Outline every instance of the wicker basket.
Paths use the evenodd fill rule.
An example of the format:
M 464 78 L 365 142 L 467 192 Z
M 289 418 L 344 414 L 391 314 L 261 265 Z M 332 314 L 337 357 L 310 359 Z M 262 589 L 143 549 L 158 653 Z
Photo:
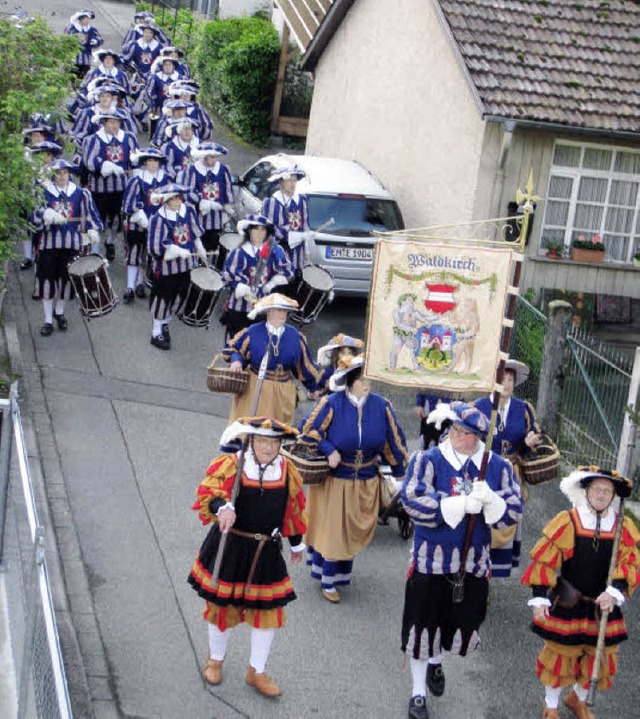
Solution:
M 524 481 L 531 485 L 535 485 L 553 480 L 558 476 L 559 464 L 559 450 L 551 438 L 543 434 L 543 440 L 537 447 L 518 459 Z
M 213 359 L 207 369 L 207 386 L 210 391 L 218 393 L 228 393 L 238 395 L 245 393 L 248 381 L 248 372 L 244 370 L 237 372 L 233 372 L 225 365 L 220 367 L 220 361 L 224 362 L 221 354 L 217 354 Z
M 294 443 L 288 447 L 282 449 L 281 453 L 292 462 L 300 474 L 305 485 L 315 485 L 323 483 L 326 478 L 329 474 L 329 465 L 325 456 L 315 450 L 310 449 L 298 443 Z

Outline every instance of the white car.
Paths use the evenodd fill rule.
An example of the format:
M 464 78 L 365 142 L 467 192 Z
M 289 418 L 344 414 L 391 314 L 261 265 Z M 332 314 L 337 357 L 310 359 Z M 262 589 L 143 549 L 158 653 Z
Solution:
M 312 262 L 330 271 L 335 281 L 335 289 L 338 294 L 368 295 L 372 269 L 373 249 L 377 239 L 373 231 L 398 230 L 404 228 L 401 212 L 394 198 L 376 177 L 356 161 L 322 157 L 277 154 L 262 158 L 237 179 L 237 207 L 240 217 L 260 212 L 263 200 L 277 189 L 277 183 L 269 183 L 268 178 L 276 168 L 296 166 L 303 170 L 306 176 L 298 181 L 297 190 L 307 196 L 311 228 L 315 230 L 331 219 L 333 223 L 316 235 Z

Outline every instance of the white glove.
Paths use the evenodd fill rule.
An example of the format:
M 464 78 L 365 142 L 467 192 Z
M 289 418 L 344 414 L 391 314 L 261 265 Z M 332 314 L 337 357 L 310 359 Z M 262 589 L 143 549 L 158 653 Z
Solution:
M 304 237 L 306 233 L 297 231 L 289 231 L 288 236 L 288 243 L 290 248 L 293 249 L 298 246 L 304 241 Z
M 124 173 L 123 169 L 118 165 L 108 160 L 103 162 L 101 168 L 100 172 L 103 177 L 108 177 L 114 174 L 119 175 Z
M 91 229 L 87 230 L 87 235 L 90 241 L 94 244 L 96 244 L 100 242 L 100 236 L 99 232 L 95 229 Z
M 81 233 L 82 247 L 86 247 L 92 244 L 92 241 L 88 234 L 89 233 Z
M 249 296 L 251 294 L 251 290 L 250 286 L 244 283 L 239 282 L 235 289 L 235 296 L 239 299 Z
M 264 285 L 265 295 L 270 293 L 278 286 L 287 284 L 287 279 L 282 275 L 276 274 Z
M 230 217 L 235 217 L 236 213 L 234 206 L 230 204 L 227 204 L 223 206 L 223 211 Z
M 141 228 L 143 229 L 147 229 L 149 225 L 149 221 L 143 209 L 139 209 L 131 215 L 130 220 Z
M 50 225 L 54 224 L 57 225 L 61 225 L 66 224 L 67 218 L 62 214 L 56 211 L 51 208 L 47 208 L 44 212 L 43 217 L 45 224 Z
M 486 481 L 474 481 L 471 489 L 470 496 L 484 504 L 494 493 L 489 486 Z
M 466 500 L 467 496 L 463 495 L 446 497 L 441 500 L 440 506 L 444 521 L 451 527 L 455 529 L 464 517 Z
M 163 257 L 164 261 L 168 261 L 180 258 L 180 259 L 184 259 L 189 258 L 191 254 L 189 250 L 181 247 L 176 244 L 170 244 L 166 249 Z
M 206 266 L 208 263 L 208 259 L 206 251 L 203 245 L 201 239 L 197 238 L 194 243 L 196 252 L 198 256 L 203 262 Z
M 207 214 L 211 211 L 213 200 L 203 199 L 199 203 L 199 208 L 200 214 Z
M 492 496 L 484 502 L 484 506 L 483 511 L 485 520 L 489 525 L 494 524 L 502 518 L 506 510 L 506 501 L 496 493 L 490 490 Z
M 483 507 L 483 502 L 470 494 L 465 496 L 465 513 L 470 514 L 478 514 L 482 511 Z
M 214 200 L 209 200 L 210 205 L 210 209 L 216 211 L 221 211 L 224 209 L 223 208 L 222 204 Z
M 315 237 L 316 233 L 312 231 L 307 232 L 303 233 L 304 238 L 305 250 L 307 254 L 311 254 L 312 251 L 315 247 Z

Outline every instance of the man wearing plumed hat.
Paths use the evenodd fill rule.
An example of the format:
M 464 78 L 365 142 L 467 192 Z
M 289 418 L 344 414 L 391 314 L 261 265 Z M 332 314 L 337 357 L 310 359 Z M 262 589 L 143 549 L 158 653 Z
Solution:
M 465 656 L 479 644 L 478 631 L 486 616 L 490 570 L 491 526 L 502 528 L 515 524 L 521 516 L 522 502 L 519 485 L 515 479 L 511 463 L 491 451 L 484 480 L 479 479 L 489 418 L 479 410 L 462 402 L 438 405 L 427 419 L 438 427 L 441 421 L 450 420 L 452 424 L 446 437 L 437 447 L 414 453 L 410 460 L 401 492 L 403 505 L 415 524 L 411 562 L 406 586 L 402 631 L 402 648 L 410 660 L 413 688 L 408 711 L 409 719 L 427 719 L 426 686 L 436 698 L 445 692 L 445 678 L 442 662 L 443 651 Z M 463 558 L 465 544 L 469 548 Z
M 604 639 L 604 654 L 599 666 L 597 688 L 603 690 L 610 689 L 618 664 L 618 646 L 628 637 L 621 609 L 638 584 L 640 532 L 630 517 L 620 516 L 619 500 L 631 495 L 632 481 L 615 471 L 592 466 L 582 466 L 561 481 L 560 488 L 572 504 L 572 509 L 560 511 L 544 528 L 543 535 L 531 551 L 531 563 L 520 581 L 532 589 L 533 596 L 528 603 L 533 613 L 532 631 L 544 640 L 544 645 L 537 658 L 537 675 L 545 691 L 542 719 L 558 719 L 558 705 L 564 688 L 572 687 L 562 702 L 579 719 L 596 719 L 586 703 L 595 658 L 601 612 L 608 611 Z M 612 560 L 617 529 L 620 533 L 617 556 Z M 612 581 L 608 585 L 608 574 L 613 566 Z
M 89 70 L 91 62 L 91 52 L 96 48 L 103 44 L 103 40 L 97 28 L 91 24 L 91 20 L 95 19 L 95 13 L 91 10 L 80 10 L 72 15 L 68 24 L 64 29 L 64 34 L 77 36 L 80 44 L 80 51 L 75 59 L 76 73 L 81 80 Z

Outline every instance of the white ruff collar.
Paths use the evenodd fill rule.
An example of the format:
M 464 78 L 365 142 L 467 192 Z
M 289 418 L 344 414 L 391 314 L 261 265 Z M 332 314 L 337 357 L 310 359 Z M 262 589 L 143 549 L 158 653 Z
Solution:
M 460 470 L 467 461 L 468 457 L 459 453 L 455 454 L 449 439 L 447 437 L 438 447 L 446 460 L 450 464 L 457 470 Z M 483 442 L 479 440 L 478 448 L 474 454 L 469 457 L 478 470 L 480 469 L 485 446 Z
M 168 220 L 173 221 L 177 220 L 179 216 L 179 218 L 183 219 L 186 217 L 187 211 L 186 203 L 183 202 L 177 212 L 171 210 L 165 205 L 162 206 L 158 212 L 164 217 Z
M 113 138 L 120 142 L 124 140 L 125 135 L 124 131 L 121 127 L 116 134 L 111 136 L 107 134 L 103 126 L 98 132 L 98 135 L 102 140 L 105 144 L 109 144 Z
M 272 482 L 279 481 L 282 476 L 282 458 L 279 454 L 273 462 L 268 465 L 265 470 L 263 476 L 263 482 Z M 254 480 L 259 480 L 259 466 L 252 451 L 249 447 L 245 454 L 245 458 L 243 470 L 248 478 Z
M 64 190 L 57 187 L 54 182 L 50 181 L 45 184 L 47 191 L 54 196 L 58 197 L 62 191 L 67 197 L 71 196 L 76 190 L 76 186 L 73 182 L 69 182 Z
M 300 195 L 296 190 L 291 197 L 285 195 L 282 190 L 277 190 L 273 195 L 286 207 L 289 203 L 293 202 L 297 205 L 299 205 L 299 201 Z
M 582 523 L 585 528 L 591 530 L 595 530 L 596 526 L 596 513 L 592 511 L 590 507 L 586 503 L 581 505 L 577 508 Z M 601 514 L 601 531 L 612 531 L 617 515 L 616 511 L 610 511 L 612 507 L 608 507 L 606 513 Z

